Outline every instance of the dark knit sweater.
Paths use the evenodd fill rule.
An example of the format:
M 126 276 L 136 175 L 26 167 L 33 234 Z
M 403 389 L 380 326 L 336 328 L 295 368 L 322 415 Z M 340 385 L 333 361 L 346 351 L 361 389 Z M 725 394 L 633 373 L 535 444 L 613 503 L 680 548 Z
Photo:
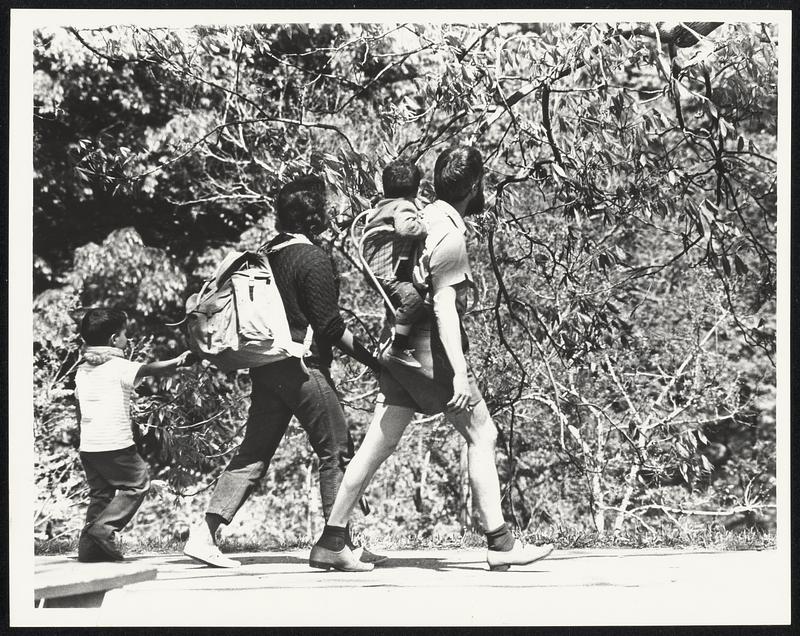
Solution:
M 330 257 L 319 246 L 304 244 L 289 246 L 273 254 L 269 258 L 277 286 L 282 298 L 293 341 L 303 343 L 309 323 L 313 330 L 312 354 L 306 361 L 313 366 L 329 368 L 332 360 L 331 347 L 340 340 L 345 330 L 345 323 L 339 311 L 339 288 Z M 280 233 L 268 244 L 267 248 L 280 244 L 291 237 Z

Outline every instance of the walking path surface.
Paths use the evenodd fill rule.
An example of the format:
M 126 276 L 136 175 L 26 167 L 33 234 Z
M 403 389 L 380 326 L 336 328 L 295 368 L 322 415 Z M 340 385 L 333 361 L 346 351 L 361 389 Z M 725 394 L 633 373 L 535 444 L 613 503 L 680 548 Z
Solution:
M 36 612 L 59 613 L 65 624 L 110 625 L 401 625 L 405 624 L 452 625 L 735 624 L 782 622 L 785 596 L 775 593 L 775 583 L 789 567 L 776 551 L 713 552 L 701 551 L 596 549 L 558 550 L 541 562 L 503 572 L 489 572 L 483 550 L 388 551 L 389 561 L 372 572 L 355 574 L 311 569 L 307 563 L 308 551 L 230 554 L 243 563 L 239 569 L 217 569 L 205 567 L 180 554 L 131 556 L 129 563 L 158 567 L 158 578 L 108 592 L 101 608 L 76 610 L 42 609 Z M 81 567 L 73 557 L 37 557 L 37 563 L 60 560 L 72 567 Z

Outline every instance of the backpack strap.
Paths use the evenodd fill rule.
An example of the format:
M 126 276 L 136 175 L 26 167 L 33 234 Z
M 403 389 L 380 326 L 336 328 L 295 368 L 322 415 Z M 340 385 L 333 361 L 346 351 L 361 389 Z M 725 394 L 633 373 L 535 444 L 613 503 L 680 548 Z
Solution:
M 289 234 L 292 238 L 279 244 L 269 248 L 265 245 L 259 248 L 259 252 L 263 250 L 267 255 L 275 253 L 289 246 L 301 244 L 312 245 L 314 244 L 303 234 Z
M 314 245 L 304 234 L 289 234 L 292 238 L 277 245 L 270 248 L 263 246 L 259 248 L 259 252 L 263 251 L 268 256 L 277 252 L 291 245 L 299 245 L 303 244 L 310 245 Z M 307 328 L 302 347 L 302 353 L 297 357 L 305 357 L 309 355 L 311 346 L 313 339 L 313 330 L 310 324 Z

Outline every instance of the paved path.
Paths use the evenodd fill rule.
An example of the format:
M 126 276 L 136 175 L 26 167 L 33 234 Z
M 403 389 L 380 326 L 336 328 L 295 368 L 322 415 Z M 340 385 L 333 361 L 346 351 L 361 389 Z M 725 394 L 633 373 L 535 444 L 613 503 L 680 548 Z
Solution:
M 101 609 L 75 610 L 67 622 L 74 624 L 121 625 L 400 625 L 407 624 L 456 625 L 718 624 L 777 623 L 788 618 L 783 609 L 787 596 L 775 591 L 788 567 L 775 551 L 720 552 L 618 549 L 614 550 L 563 550 L 538 563 L 504 572 L 489 572 L 481 550 L 423 551 L 390 551 L 390 562 L 370 573 L 351 574 L 314 570 L 307 565 L 307 551 L 238 554 L 243 566 L 235 571 L 207 568 L 179 554 L 133 556 L 129 561 L 158 567 L 157 579 L 109 592 Z M 37 563 L 44 559 L 68 561 L 74 567 L 82 567 L 70 557 L 37 557 Z

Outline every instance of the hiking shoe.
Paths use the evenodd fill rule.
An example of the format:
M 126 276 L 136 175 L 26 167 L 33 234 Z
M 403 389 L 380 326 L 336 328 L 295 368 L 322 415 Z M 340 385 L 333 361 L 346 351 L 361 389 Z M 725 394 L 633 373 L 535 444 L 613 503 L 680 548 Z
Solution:
M 341 551 L 334 551 L 316 544 L 312 548 L 309 560 L 309 566 L 326 570 L 334 569 L 345 572 L 363 572 L 370 571 L 374 568 L 374 564 L 361 562 L 350 549 L 346 545 Z
M 490 570 L 495 571 L 505 571 L 509 569 L 510 565 L 527 565 L 544 558 L 552 552 L 553 548 L 553 544 L 545 544 L 540 546 L 532 545 L 526 545 L 517 538 L 511 551 L 507 551 L 487 550 L 487 560 Z
M 113 536 L 103 536 L 93 533 L 91 529 L 86 531 L 85 536 L 89 538 L 102 553 L 107 557 L 105 560 L 114 561 L 120 561 L 124 560 L 124 556 L 115 543 Z
M 221 568 L 236 568 L 240 566 L 240 562 L 224 556 L 216 545 L 210 544 L 192 537 L 191 534 L 185 545 L 183 551 L 184 555 L 209 566 Z
M 413 368 L 421 368 L 422 365 L 414 358 L 413 354 L 414 350 L 412 349 L 397 349 L 391 348 L 387 354 L 387 358 L 404 365 Z
M 86 533 L 82 533 L 79 539 L 78 548 L 78 554 L 77 558 L 79 562 L 86 563 L 105 562 L 116 561 L 119 559 L 112 558 L 105 553 L 98 545 L 96 541 L 90 537 Z
M 374 565 L 379 565 L 388 561 L 388 556 L 375 554 L 362 546 L 352 549 L 353 555 L 363 563 L 370 563 Z

